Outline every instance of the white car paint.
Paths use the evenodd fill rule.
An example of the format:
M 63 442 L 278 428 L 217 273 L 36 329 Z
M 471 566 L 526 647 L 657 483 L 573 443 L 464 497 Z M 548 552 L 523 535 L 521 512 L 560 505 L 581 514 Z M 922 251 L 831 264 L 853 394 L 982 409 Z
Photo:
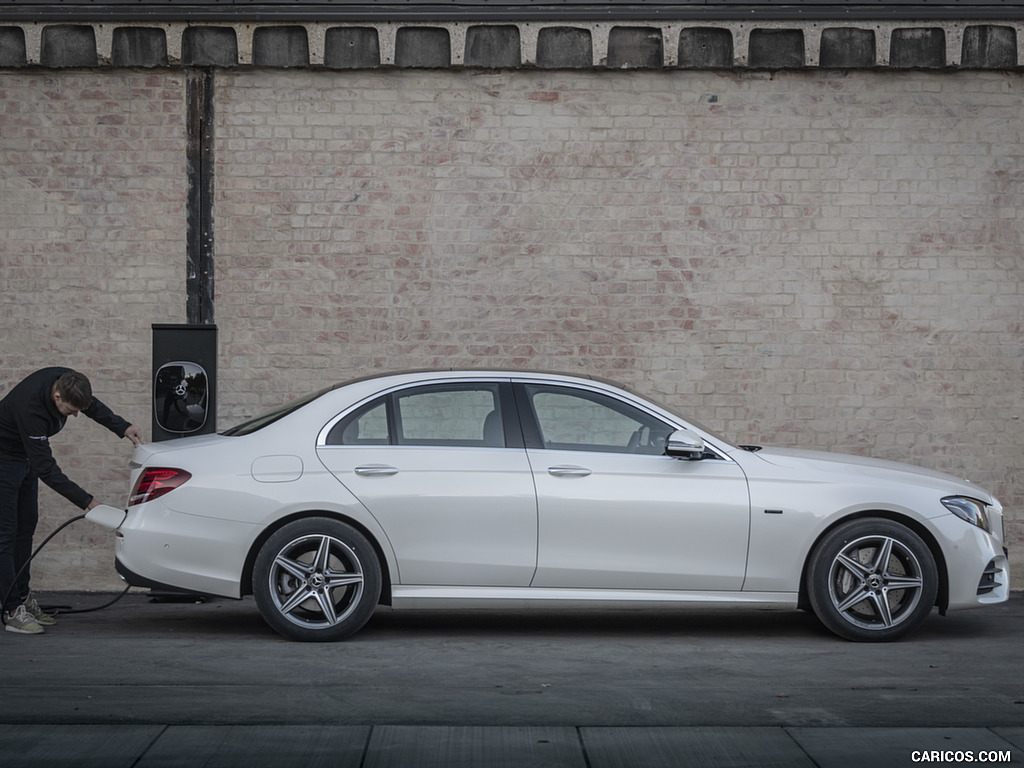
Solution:
M 373 543 L 395 606 L 557 603 L 659 604 L 697 602 L 797 604 L 806 568 L 819 540 L 838 523 L 862 515 L 895 519 L 933 543 L 941 579 L 948 585 L 948 609 L 968 608 L 1007 600 L 1010 576 L 1002 540 L 1002 508 L 991 494 L 966 481 L 916 467 L 830 453 L 774 449 L 745 451 L 652 403 L 600 381 L 564 375 L 476 371 L 396 373 L 343 384 L 251 434 L 236 436 L 212 435 L 139 446 L 133 457 L 132 487 L 148 467 L 171 467 L 192 473 L 188 482 L 158 498 L 130 506 L 117 532 L 117 567 L 131 583 L 237 598 L 251 590 L 253 560 L 266 536 L 288 521 L 308 516 L 349 521 Z M 360 407 L 388 393 L 399 393 L 434 382 L 531 382 L 614 398 L 672 429 L 681 429 L 707 443 L 707 459 L 691 461 L 671 456 L 608 451 L 550 449 L 538 444 L 509 447 L 327 444 L 331 428 Z M 990 532 L 954 516 L 940 501 L 946 496 L 966 496 L 987 504 Z M 978 594 L 985 567 L 994 568 L 993 587 Z
M 537 507 L 530 468 L 523 450 L 396 446 L 374 447 L 322 446 L 318 456 L 337 479 L 357 497 L 386 531 L 400 566 L 402 582 L 426 585 L 529 586 L 537 565 Z

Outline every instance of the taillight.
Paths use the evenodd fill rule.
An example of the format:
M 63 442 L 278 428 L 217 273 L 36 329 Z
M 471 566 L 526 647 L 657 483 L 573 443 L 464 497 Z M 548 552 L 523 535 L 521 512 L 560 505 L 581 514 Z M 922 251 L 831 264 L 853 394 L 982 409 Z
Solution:
M 147 468 L 139 477 L 133 489 L 128 502 L 129 506 L 141 504 L 158 498 L 178 487 L 191 478 L 191 474 L 185 470 L 170 468 Z

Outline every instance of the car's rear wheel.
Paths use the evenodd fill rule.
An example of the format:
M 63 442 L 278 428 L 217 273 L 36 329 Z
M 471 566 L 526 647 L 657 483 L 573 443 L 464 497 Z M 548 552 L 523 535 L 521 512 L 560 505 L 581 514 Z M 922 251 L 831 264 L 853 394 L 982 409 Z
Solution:
M 349 636 L 360 629 L 370 618 L 379 600 L 382 579 L 379 561 L 373 548 L 365 536 L 347 524 L 332 519 L 318 517 L 299 520 L 286 525 L 272 535 L 260 550 L 254 564 L 253 585 L 256 602 L 262 617 L 275 630 L 289 639 L 304 641 L 335 641 Z
M 938 573 L 933 555 L 921 537 L 904 525 L 880 518 L 864 518 L 841 525 L 822 540 L 812 555 L 808 576 L 808 592 L 813 610 L 825 626 L 842 637 L 856 641 L 891 641 L 904 637 L 919 627 L 934 607 L 938 586 Z

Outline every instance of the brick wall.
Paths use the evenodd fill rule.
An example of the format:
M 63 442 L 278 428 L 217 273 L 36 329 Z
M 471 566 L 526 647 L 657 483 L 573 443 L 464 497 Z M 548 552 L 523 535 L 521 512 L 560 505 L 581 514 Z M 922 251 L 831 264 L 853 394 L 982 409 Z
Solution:
M 1011 541 L 1022 545 L 1022 292 L 1021 232 L 1022 112 L 1018 75 L 902 73 L 496 73 L 391 71 L 338 77 L 329 73 L 223 73 L 217 81 L 217 320 L 221 330 L 221 417 L 229 422 L 340 378 L 382 368 L 476 365 L 521 366 L 592 372 L 625 381 L 658 397 L 736 441 L 810 446 L 909 461 L 971 478 L 996 490 L 1013 518 Z
M 98 397 L 149 434 L 150 322 L 181 322 L 184 304 L 184 169 L 183 74 L 120 72 L 0 73 L 0 234 L 0 392 L 5 393 L 26 374 L 46 365 L 68 365 L 89 374 Z M 126 497 L 131 446 L 85 418 L 73 419 L 53 443 L 58 462 L 68 475 L 102 501 L 121 505 Z M 80 523 L 64 531 L 36 560 L 34 584 L 40 588 L 116 588 L 111 537 L 93 525 Z M 41 519 L 37 541 L 79 511 L 45 486 L 40 491 Z
M 633 384 L 733 440 L 840 450 L 904 460 L 970 477 L 998 493 L 1012 518 L 1011 547 L 1024 546 L 1022 279 L 1020 251 L 1024 111 L 1020 73 L 895 71 L 481 71 L 394 69 L 344 72 L 238 69 L 216 72 L 216 321 L 220 329 L 219 415 L 222 427 L 327 383 L 373 370 L 426 366 L 520 366 L 595 373 Z M 0 276 L 3 280 L 3 387 L 38 365 L 64 361 L 92 373 L 101 398 L 148 427 L 149 324 L 184 321 L 184 89 L 181 71 L 41 72 L 31 69 L 0 73 Z M 96 493 L 124 494 L 126 447 L 81 419 L 58 439 L 67 470 Z M 108 539 L 83 527 L 37 568 L 39 588 L 67 587 L 87 564 L 87 586 L 110 587 Z M 43 534 L 75 511 L 51 494 L 45 499 Z

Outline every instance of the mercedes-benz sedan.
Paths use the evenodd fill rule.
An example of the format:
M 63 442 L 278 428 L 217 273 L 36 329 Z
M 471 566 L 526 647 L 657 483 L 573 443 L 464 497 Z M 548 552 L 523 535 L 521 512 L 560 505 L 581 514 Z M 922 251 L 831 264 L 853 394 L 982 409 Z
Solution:
M 311 641 L 344 639 L 362 627 L 380 603 L 400 607 L 576 605 L 778 604 L 812 610 L 831 631 L 850 640 L 885 641 L 906 636 L 932 613 L 1004 602 L 1010 586 L 1001 505 L 989 492 L 964 480 L 912 466 L 828 453 L 732 445 L 684 418 L 607 382 L 574 376 L 515 372 L 448 371 L 389 374 L 339 384 L 219 433 L 139 446 L 133 457 L 131 495 L 116 537 L 116 569 L 130 585 L 234 598 L 252 594 L 266 623 L 288 638 Z

